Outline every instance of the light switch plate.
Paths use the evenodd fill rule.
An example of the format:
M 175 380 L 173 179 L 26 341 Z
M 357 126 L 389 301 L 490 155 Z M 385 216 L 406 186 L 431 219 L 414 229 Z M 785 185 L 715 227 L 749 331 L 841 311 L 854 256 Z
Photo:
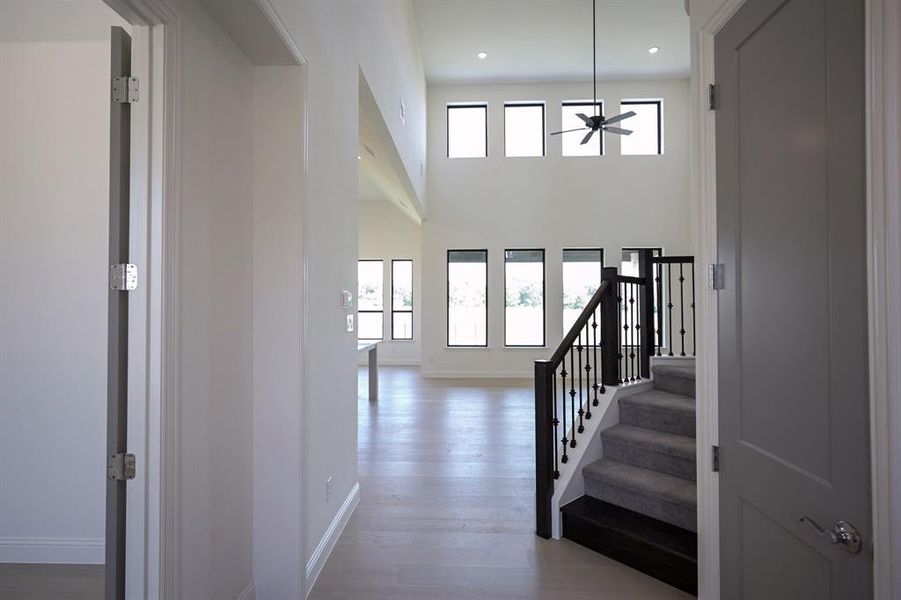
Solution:
M 345 331 L 349 333 L 354 331 L 354 316 L 353 314 L 350 314 L 346 315 L 346 324 Z
M 346 309 L 351 308 L 353 304 L 353 296 L 350 291 L 344 290 L 342 293 L 342 307 Z

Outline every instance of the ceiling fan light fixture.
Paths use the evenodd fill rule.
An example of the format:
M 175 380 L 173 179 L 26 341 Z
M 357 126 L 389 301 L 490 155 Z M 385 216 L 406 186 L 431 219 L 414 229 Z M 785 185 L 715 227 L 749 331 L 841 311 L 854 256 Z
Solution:
M 648 50 L 648 51 L 650 54 L 654 54 L 658 53 L 660 49 L 659 46 L 651 46 Z
M 581 112 L 575 115 L 584 123 L 584 127 L 551 132 L 550 135 L 559 135 L 572 132 L 589 130 L 581 141 L 581 145 L 587 144 L 591 139 L 593 134 L 600 131 L 621 135 L 630 135 L 633 131 L 615 127 L 608 127 L 608 125 L 620 122 L 636 115 L 635 111 L 630 111 L 608 118 L 598 114 L 597 84 L 596 61 L 597 54 L 596 35 L 596 0 L 592 0 L 592 81 L 593 89 L 592 104 L 595 114 L 590 117 Z M 652 53 L 660 48 L 652 47 Z

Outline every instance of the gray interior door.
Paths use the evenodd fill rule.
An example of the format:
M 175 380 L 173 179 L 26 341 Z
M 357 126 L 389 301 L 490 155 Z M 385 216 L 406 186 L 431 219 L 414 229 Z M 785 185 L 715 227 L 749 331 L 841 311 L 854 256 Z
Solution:
M 128 264 L 129 228 L 130 107 L 127 98 L 123 102 L 122 92 L 115 91 L 111 81 L 110 112 L 110 187 L 109 210 L 109 258 L 111 269 L 108 309 L 108 368 L 107 439 L 108 455 L 112 469 L 108 469 L 106 519 L 106 571 L 105 594 L 107 600 L 121 600 L 125 598 L 125 555 L 126 489 L 127 473 L 124 457 L 127 452 L 128 287 L 114 281 L 113 265 Z M 113 79 L 131 76 L 131 38 L 121 27 L 111 27 L 111 73 Z
M 719 95 L 716 115 L 718 258 L 724 265 L 724 289 L 719 292 L 719 343 L 721 578 L 722 598 L 856 600 L 871 598 L 871 536 L 867 365 L 865 174 L 864 0 L 748 0 L 715 38 L 715 69 Z M 829 532 L 839 520 L 848 522 L 860 533 L 861 551 L 852 554 L 853 544 L 833 544 Z M 813 521 L 827 531 L 819 535 Z

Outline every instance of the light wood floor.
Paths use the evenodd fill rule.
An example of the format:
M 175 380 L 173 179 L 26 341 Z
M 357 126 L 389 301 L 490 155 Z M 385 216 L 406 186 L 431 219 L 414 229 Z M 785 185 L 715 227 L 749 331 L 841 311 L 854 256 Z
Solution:
M 102 600 L 104 596 L 104 565 L 13 564 L 0 564 L 0 599 L 5 600 Z
M 365 369 L 360 370 L 359 425 L 359 465 L 362 500 L 329 559 L 310 597 L 317 599 L 391 599 L 442 600 L 488 599 L 647 600 L 684 599 L 690 596 L 576 544 L 543 540 L 534 535 L 534 506 L 533 393 L 527 382 L 448 380 L 423 380 L 413 368 L 381 367 L 381 386 L 379 403 L 369 404 Z

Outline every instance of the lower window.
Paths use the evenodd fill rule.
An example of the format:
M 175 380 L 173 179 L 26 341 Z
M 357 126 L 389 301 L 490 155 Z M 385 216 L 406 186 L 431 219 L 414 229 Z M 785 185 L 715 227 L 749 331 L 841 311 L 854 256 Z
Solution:
M 392 310 L 391 334 L 392 340 L 413 340 L 413 261 L 409 259 L 395 259 L 391 261 Z
M 384 297 L 383 274 L 383 261 L 379 259 L 360 259 L 358 263 L 358 312 L 357 321 L 358 339 L 367 341 L 382 340 L 384 336 Z
M 545 346 L 544 273 L 544 259 L 545 253 L 543 249 L 505 250 L 505 346 Z
M 564 335 L 568 333 L 601 284 L 603 261 L 603 249 L 563 249 L 563 329 Z M 584 345 L 595 344 L 599 339 L 599 332 L 595 329 L 591 338 L 583 332 L 578 343 Z
M 448 289 L 448 323 L 447 342 L 448 346 L 470 346 L 487 347 L 487 250 L 448 250 L 448 259 L 447 281 Z

